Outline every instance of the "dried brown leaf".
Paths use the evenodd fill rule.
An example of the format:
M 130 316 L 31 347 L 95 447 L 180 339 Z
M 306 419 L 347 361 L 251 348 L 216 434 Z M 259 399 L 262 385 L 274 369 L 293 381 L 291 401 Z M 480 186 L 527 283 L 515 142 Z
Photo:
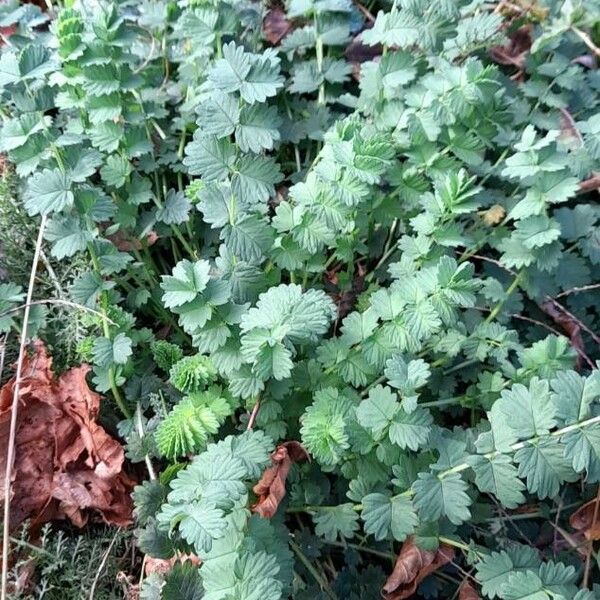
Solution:
M 299 462 L 310 459 L 306 450 L 298 441 L 288 441 L 278 446 L 271 456 L 272 466 L 266 469 L 258 483 L 254 486 L 253 491 L 258 497 L 257 502 L 252 506 L 252 510 L 265 518 L 273 517 L 286 493 L 285 482 L 290 469 L 293 462 Z
M 283 39 L 292 28 L 292 23 L 288 20 L 284 11 L 279 8 L 274 8 L 269 10 L 263 21 L 263 33 L 265 37 L 271 44 L 276 45 Z
M 572 514 L 569 520 L 571 526 L 578 531 L 583 532 L 587 540 L 600 540 L 600 506 L 597 498 L 595 498 L 583 505 Z
M 482 211 L 478 213 L 482 218 L 485 224 L 489 226 L 494 226 L 501 222 L 504 218 L 506 214 L 504 207 L 498 204 L 495 204 L 486 210 Z
M 465 580 L 461 586 L 459 591 L 458 600 L 481 600 L 478 592 L 471 582 Z
M 402 600 L 412 597 L 421 581 L 426 577 L 453 559 L 454 551 L 452 547 L 445 544 L 440 545 L 436 552 L 424 550 L 417 547 L 411 535 L 404 543 L 397 558 L 392 574 L 388 578 L 381 591 L 382 597 L 386 600 Z
M 547 314 L 556 324 L 560 326 L 567 335 L 571 344 L 578 354 L 578 363 L 579 357 L 583 357 L 593 368 L 593 363 L 586 354 L 582 334 L 582 323 L 573 315 L 552 298 L 549 298 L 540 305 L 541 310 Z
M 489 53 L 492 59 L 498 64 L 515 66 L 521 71 L 524 67 L 526 59 L 532 44 L 531 29 L 531 25 L 525 25 L 509 35 L 509 42 L 505 45 L 501 45 L 490 48 Z
M 192 565 L 197 566 L 201 564 L 201 559 L 197 556 L 193 554 L 182 554 L 178 556 L 174 556 L 169 559 L 160 559 L 146 556 L 145 563 L 145 575 L 147 576 L 153 573 L 157 573 L 163 575 L 171 571 L 176 562 L 181 562 L 183 563 L 189 561 Z
M 118 250 L 127 252 L 131 252 L 133 250 L 142 250 L 143 245 L 140 239 L 131 236 L 122 230 L 119 230 L 115 233 L 107 236 L 108 239 L 111 240 Z M 145 242 L 148 246 L 152 246 L 158 239 L 158 234 L 153 230 L 148 232 Z
M 15 441 L 15 463 L 13 473 L 11 509 L 11 527 L 16 527 L 27 518 L 31 519 L 34 528 L 47 521 L 56 518 L 68 518 L 78 526 L 83 526 L 91 514 L 100 516 L 106 523 L 125 526 L 131 523 L 132 502 L 130 494 L 134 482 L 123 472 L 124 454 L 121 444 L 110 436 L 96 421 L 99 413 L 100 396 L 89 388 L 85 379 L 90 366 L 84 365 L 68 370 L 56 379 L 52 370 L 52 361 L 41 341 L 34 343 L 33 353 L 25 358 L 20 389 L 20 400 Z M 8 445 L 13 390 L 15 382 L 14 377 L 0 389 L 0 461 L 5 465 Z M 0 488 L 3 492 L 3 479 Z

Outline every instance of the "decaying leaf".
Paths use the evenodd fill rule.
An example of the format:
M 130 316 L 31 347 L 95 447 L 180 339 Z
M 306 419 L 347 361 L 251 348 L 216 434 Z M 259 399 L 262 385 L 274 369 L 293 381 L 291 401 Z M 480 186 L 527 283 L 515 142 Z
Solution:
M 122 230 L 119 230 L 115 233 L 107 236 L 107 238 L 111 240 L 118 250 L 125 252 L 130 252 L 133 250 L 141 250 L 144 246 L 140 239 L 129 235 Z M 152 230 L 148 232 L 145 240 L 146 246 L 152 246 L 158 239 L 158 235 L 156 231 Z
M 41 341 L 34 343 L 33 353 L 25 358 L 20 389 L 20 401 L 17 424 L 11 507 L 11 528 L 30 518 L 34 527 L 54 518 L 68 518 L 79 527 L 83 526 L 91 514 L 99 515 L 106 523 L 125 526 L 131 522 L 132 501 L 130 495 L 133 482 L 123 471 L 124 452 L 120 443 L 109 435 L 96 421 L 99 412 L 100 396 L 89 388 L 85 379 L 90 367 L 83 365 L 69 370 L 57 378 L 52 371 L 52 361 Z M 14 377 L 0 389 L 0 462 L 5 465 L 8 445 L 12 400 L 15 381 Z
M 597 498 L 595 498 L 583 505 L 572 514 L 569 520 L 571 527 L 583 533 L 587 540 L 600 540 L 600 504 Z
M 486 225 L 491 226 L 496 225 L 502 221 L 506 215 L 506 211 L 503 206 L 495 204 L 486 210 L 478 212 Z
M 498 63 L 504 65 L 511 65 L 517 67 L 520 71 L 524 67 L 526 58 L 532 45 L 531 29 L 531 25 L 525 25 L 517 30 L 509 36 L 509 40 L 506 45 L 496 46 L 492 47 L 489 52 L 493 60 Z
M 426 577 L 453 559 L 454 551 L 452 547 L 445 544 L 440 545 L 436 552 L 424 550 L 417 547 L 411 535 L 404 543 L 397 558 L 392 574 L 388 578 L 381 591 L 382 597 L 386 600 L 401 600 L 412 597 L 421 581 Z
M 474 585 L 466 579 L 460 587 L 459 591 L 458 600 L 480 600 L 480 596 Z
M 188 561 L 197 566 L 201 564 L 201 559 L 197 556 L 193 554 L 182 554 L 178 556 L 174 556 L 169 559 L 161 559 L 148 556 L 146 557 L 145 566 L 145 575 L 147 576 L 153 573 L 157 573 L 163 575 L 170 572 L 176 562 L 184 562 Z
M 263 20 L 263 32 L 265 37 L 271 44 L 276 45 L 283 39 L 292 28 L 292 24 L 288 20 L 284 11 L 278 8 L 270 9 Z
M 552 318 L 555 323 L 560 326 L 567 335 L 571 344 L 578 354 L 578 366 L 582 356 L 593 369 L 594 364 L 586 354 L 582 334 L 582 326 L 581 322 L 554 299 L 547 297 L 547 300 L 539 305 L 542 311 Z
M 293 462 L 299 462 L 310 459 L 306 450 L 298 441 L 288 441 L 278 446 L 271 456 L 272 466 L 266 469 L 258 483 L 254 486 L 253 490 L 258 497 L 257 503 L 251 509 L 265 518 L 270 518 L 274 516 L 280 503 L 286 494 L 285 482 L 290 469 Z

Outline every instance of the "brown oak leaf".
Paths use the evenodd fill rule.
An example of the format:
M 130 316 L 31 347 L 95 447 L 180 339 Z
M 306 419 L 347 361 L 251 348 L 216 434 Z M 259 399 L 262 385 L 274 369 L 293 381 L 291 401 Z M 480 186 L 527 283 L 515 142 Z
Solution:
M 421 581 L 426 577 L 444 565 L 450 562 L 454 557 L 454 550 L 450 545 L 441 544 L 436 552 L 424 550 L 417 547 L 411 535 L 404 543 L 397 558 L 392 574 L 388 578 L 381 591 L 382 597 L 386 600 L 401 600 L 412 597 Z
M 120 443 L 109 435 L 96 421 L 99 413 L 100 396 L 89 388 L 85 378 L 91 367 L 84 365 L 73 368 L 56 378 L 52 370 L 52 360 L 41 341 L 33 344 L 33 352 L 24 359 L 20 389 L 15 442 L 15 462 L 12 476 L 11 527 L 16 527 L 26 519 L 31 519 L 33 529 L 46 521 L 57 518 L 67 518 L 81 528 L 93 513 L 109 524 L 125 526 L 131 524 L 132 502 L 130 494 L 134 483 L 123 470 L 124 452 Z M 15 379 L 11 378 L 0 390 L 0 463 L 6 463 Z M 0 488 L 3 494 L 4 481 L 3 477 Z
M 276 45 L 283 39 L 292 28 L 292 23 L 288 20 L 284 11 L 279 8 L 270 9 L 263 20 L 263 32 L 265 37 L 271 44 Z
M 288 441 L 278 446 L 271 456 L 272 466 L 266 469 L 258 483 L 254 486 L 253 491 L 258 497 L 257 502 L 252 506 L 252 510 L 265 518 L 273 517 L 286 493 L 285 482 L 290 469 L 293 462 L 299 462 L 310 459 L 306 450 L 298 441 Z
M 509 35 L 509 40 L 507 44 L 492 47 L 489 51 L 491 58 L 498 64 L 515 66 L 521 71 L 524 67 L 526 58 L 530 50 L 532 43 L 531 33 L 532 29 L 531 25 L 526 25 L 519 28 L 513 33 Z
M 582 532 L 587 540 L 600 540 L 600 502 L 595 498 L 583 505 L 572 514 L 569 520 L 571 526 L 578 531 Z
M 466 579 L 460 587 L 459 591 L 458 600 L 481 600 L 478 592 L 471 582 Z

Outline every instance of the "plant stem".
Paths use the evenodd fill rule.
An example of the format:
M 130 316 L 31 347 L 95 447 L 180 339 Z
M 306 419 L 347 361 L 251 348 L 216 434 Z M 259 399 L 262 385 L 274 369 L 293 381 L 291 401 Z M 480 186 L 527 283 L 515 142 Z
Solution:
M 323 45 L 323 41 L 319 31 L 318 21 L 315 15 L 316 44 L 316 53 L 317 71 L 321 77 L 321 82 L 319 85 L 317 103 L 319 105 L 325 105 L 325 94 L 323 72 L 323 56 L 324 52 Z
M 114 368 L 112 365 L 108 370 L 108 380 L 114 399 L 122 413 L 127 419 L 131 419 L 131 414 L 125 403 L 117 385 Z M 107 313 L 108 313 L 108 298 L 105 291 L 102 291 L 100 301 L 101 311 L 104 316 L 102 323 L 103 334 L 106 339 L 111 339 Z M 90 255 L 93 267 L 98 276 L 101 277 L 101 270 L 95 250 L 92 243 L 88 243 L 88 251 Z
M 145 436 L 142 419 L 142 414 L 141 405 L 139 400 L 136 405 L 136 425 L 141 441 Z M 153 481 L 156 480 L 156 475 L 149 455 L 146 453 L 144 457 L 150 479 Z
M 519 285 L 522 272 L 519 272 L 507 290 L 505 295 L 494 307 L 486 318 L 484 323 L 488 323 L 494 320 L 501 310 L 506 301 Z
M 599 423 L 600 423 L 600 415 L 569 425 L 543 436 L 538 436 L 513 444 L 509 448 L 509 452 L 515 452 L 542 439 L 558 437 L 579 429 Z M 291 507 L 286 510 L 286 513 L 326 511 L 336 510 L 338 506 L 324 506 L 309 505 L 301 507 Z M 454 473 L 459 473 L 470 468 L 471 464 L 464 462 L 438 473 L 438 478 L 442 479 L 448 475 Z M 499 455 L 508 453 L 496 450 L 479 456 L 490 460 Z M 412 496 L 414 491 L 410 488 L 396 495 L 391 498 Z M 353 510 L 358 512 L 363 509 L 363 504 L 356 504 L 352 506 Z M 419 406 L 426 406 L 424 404 Z
M 347 548 L 351 548 L 356 550 L 362 552 L 376 556 L 394 561 L 396 560 L 396 556 L 394 554 L 373 549 L 369 547 L 359 545 L 347 542 L 344 543 L 332 541 L 325 541 L 326 544 L 346 549 Z
M 316 581 L 323 592 L 332 600 L 337 600 L 337 597 L 330 587 L 327 581 L 316 569 L 310 561 L 304 554 L 298 545 L 294 542 L 290 540 L 289 545 L 298 558 Z
M 565 434 L 600 422 L 600 415 L 599 415 L 554 431 L 544 436 L 538 436 L 513 444 L 509 447 L 511 452 L 517 451 L 544 438 L 559 437 Z M 452 473 L 458 473 L 470 468 L 470 464 L 466 463 L 462 463 L 447 470 L 440 472 L 438 476 L 440 479 Z M 503 453 L 497 450 L 481 455 L 485 458 L 492 459 Z

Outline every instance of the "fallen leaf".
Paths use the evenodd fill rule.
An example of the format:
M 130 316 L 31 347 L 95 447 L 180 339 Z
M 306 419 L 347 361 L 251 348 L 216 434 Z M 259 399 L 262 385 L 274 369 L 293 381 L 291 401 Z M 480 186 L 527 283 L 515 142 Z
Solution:
M 531 25 L 526 25 L 519 28 L 509 35 L 509 42 L 505 45 L 500 45 L 490 48 L 489 53 L 492 59 L 498 64 L 515 66 L 520 70 L 524 69 L 526 59 L 532 44 L 531 29 Z
M 481 600 L 479 594 L 474 586 L 466 579 L 461 586 L 459 591 L 458 600 Z
M 118 250 L 126 252 L 130 252 L 133 250 L 142 250 L 143 246 L 141 240 L 131 236 L 122 230 L 119 230 L 115 233 L 107 236 L 108 239 L 111 240 Z M 146 239 L 146 244 L 151 247 L 158 239 L 158 234 L 153 230 L 148 232 Z
M 580 182 L 579 186 L 580 192 L 585 193 L 596 190 L 596 189 L 600 189 L 600 174 L 595 173 L 587 179 Z
M 397 558 L 392 574 L 388 578 L 381 591 L 382 597 L 386 600 L 401 600 L 412 597 L 421 581 L 426 577 L 444 565 L 450 562 L 454 557 L 454 551 L 452 547 L 445 544 L 440 545 L 436 552 L 424 550 L 417 547 L 411 535 L 404 543 Z
M 482 218 L 485 224 L 489 226 L 494 226 L 501 222 L 504 218 L 506 214 L 506 210 L 500 204 L 495 204 L 488 209 L 478 213 Z
M 34 529 L 46 521 L 57 518 L 67 518 L 80 527 L 86 523 L 91 515 L 96 515 L 109 524 L 125 526 L 131 524 L 132 502 L 130 494 L 134 483 L 123 471 L 124 452 L 120 443 L 109 435 L 96 421 L 99 413 L 100 396 L 89 388 L 85 378 L 91 367 L 84 365 L 70 369 L 57 378 L 52 371 L 52 362 L 41 340 L 34 343 L 32 354 L 25 357 L 20 388 L 15 445 L 15 463 L 12 476 L 11 527 L 15 528 L 26 519 L 30 519 Z M 11 378 L 0 390 L 0 463 L 6 463 L 15 378 Z M 4 478 L 0 487 L 3 494 Z
M 292 28 L 292 23 L 288 20 L 284 11 L 279 8 L 274 8 L 268 11 L 263 21 L 263 32 L 265 37 L 271 44 L 276 45 L 283 39 Z
M 9 38 L 16 33 L 17 26 L 13 24 L 12 25 L 0 27 L 0 47 L 4 46 Z
M 586 540 L 600 540 L 600 506 L 596 507 L 599 499 L 595 498 L 583 505 L 572 514 L 569 520 L 571 526 L 578 531 L 583 532 Z
M 348 315 L 354 308 L 357 298 L 364 290 L 367 271 L 366 267 L 362 263 L 358 263 L 350 289 L 343 291 L 332 291 L 329 295 L 337 307 L 338 321 Z M 327 283 L 334 287 L 338 287 L 340 282 L 338 271 L 342 263 L 327 271 L 324 276 Z
M 554 322 L 562 328 L 569 338 L 571 344 L 578 354 L 578 367 L 580 364 L 580 359 L 583 357 L 590 366 L 594 369 L 594 364 L 586 354 L 582 334 L 582 326 L 575 316 L 570 313 L 560 304 L 548 296 L 547 300 L 539 305 L 542 311 L 546 313 Z
M 588 69 L 596 69 L 596 59 L 594 55 L 590 54 L 585 54 L 580 56 L 579 56 L 572 59 L 571 62 L 572 63 L 581 65 Z
M 559 140 L 566 145 L 572 150 L 575 150 L 583 146 L 583 138 L 577 127 L 575 120 L 569 111 L 564 108 L 560 108 L 561 117 L 560 122 L 560 133 Z
M 310 459 L 306 450 L 298 441 L 288 441 L 278 446 L 271 456 L 272 466 L 266 469 L 258 483 L 254 486 L 253 491 L 258 497 L 257 502 L 252 506 L 252 510 L 265 518 L 273 517 L 286 493 L 285 482 L 290 469 L 293 462 L 299 462 Z
M 193 554 L 182 554 L 178 556 L 174 556 L 169 559 L 162 559 L 146 556 L 145 563 L 145 575 L 147 576 L 153 573 L 157 573 L 163 575 L 171 571 L 176 562 L 184 562 L 188 561 L 197 566 L 201 564 L 201 559 L 197 556 Z

